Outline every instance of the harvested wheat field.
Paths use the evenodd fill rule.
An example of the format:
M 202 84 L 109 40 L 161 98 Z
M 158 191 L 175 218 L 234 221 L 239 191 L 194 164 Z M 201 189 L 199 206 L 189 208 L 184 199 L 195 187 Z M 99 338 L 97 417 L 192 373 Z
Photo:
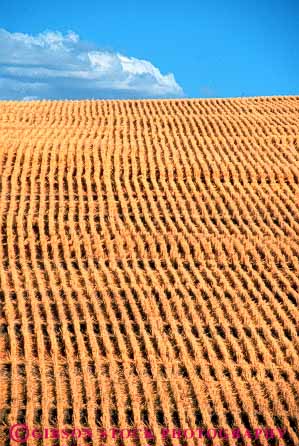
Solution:
M 0 276 L 1 294 L 0 371 L 1 445 L 12 445 L 27 435 L 27 445 L 132 445 L 273 444 L 298 446 L 299 376 L 299 96 L 224 99 L 45 101 L 22 102 L 4 101 L 0 102 L 0 236 Z M 28 425 L 21 433 L 9 429 L 16 423 Z

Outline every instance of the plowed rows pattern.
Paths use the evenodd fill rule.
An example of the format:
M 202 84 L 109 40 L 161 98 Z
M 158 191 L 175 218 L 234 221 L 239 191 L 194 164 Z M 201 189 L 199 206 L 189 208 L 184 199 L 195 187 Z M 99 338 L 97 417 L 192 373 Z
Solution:
M 160 442 L 160 426 L 193 427 L 254 428 L 260 426 L 284 426 L 289 432 L 281 444 L 298 445 L 299 383 L 299 96 L 216 100 L 70 101 L 0 102 L 0 403 L 2 422 L 2 444 L 8 444 L 8 426 L 23 421 L 30 426 L 87 426 L 96 430 L 98 426 L 150 426 Z M 142 438 L 138 443 L 144 446 L 148 442 Z M 190 445 L 203 443 L 189 440 Z

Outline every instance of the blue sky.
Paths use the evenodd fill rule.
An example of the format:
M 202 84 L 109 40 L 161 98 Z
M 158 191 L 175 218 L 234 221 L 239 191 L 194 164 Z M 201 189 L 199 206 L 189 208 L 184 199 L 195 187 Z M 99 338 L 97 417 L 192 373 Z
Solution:
M 230 97 L 268 95 L 288 95 L 299 94 L 299 3 L 292 0 L 247 0 L 169 1 L 97 1 L 83 0 L 50 1 L 32 0 L 22 1 L 10 0 L 1 5 L 0 32 L 0 99 L 49 98 L 71 98 L 200 97 Z

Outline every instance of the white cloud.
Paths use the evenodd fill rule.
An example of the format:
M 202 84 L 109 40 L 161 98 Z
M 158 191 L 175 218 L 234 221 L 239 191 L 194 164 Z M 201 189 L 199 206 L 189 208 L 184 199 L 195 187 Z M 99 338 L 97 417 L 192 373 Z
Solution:
M 158 68 L 148 61 L 111 52 L 96 50 L 80 40 L 79 36 L 71 31 L 65 34 L 55 31 L 47 31 L 34 36 L 21 33 L 12 33 L 0 28 L 0 99 L 60 99 L 101 98 L 178 97 L 184 94 L 182 89 L 177 83 L 173 74 L 162 74 Z

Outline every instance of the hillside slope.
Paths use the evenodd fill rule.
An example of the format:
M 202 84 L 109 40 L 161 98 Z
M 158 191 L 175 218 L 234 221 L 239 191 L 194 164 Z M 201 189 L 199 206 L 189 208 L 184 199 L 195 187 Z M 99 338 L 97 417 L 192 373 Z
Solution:
M 46 427 L 89 426 L 94 432 L 100 427 L 151 427 L 159 445 L 166 444 L 160 436 L 161 426 L 252 429 L 262 426 L 287 428 L 287 433 L 279 444 L 298 444 L 299 375 L 299 96 L 229 99 L 189 100 L 0 102 L 0 311 L 0 400 L 3 444 L 9 444 L 8 427 L 17 422 Z M 139 441 L 143 445 L 150 443 L 143 436 Z M 103 444 L 95 436 L 92 445 Z M 170 439 L 168 444 L 178 445 L 178 440 Z M 194 438 L 188 444 L 203 444 Z M 132 445 L 132 439 L 123 442 Z

